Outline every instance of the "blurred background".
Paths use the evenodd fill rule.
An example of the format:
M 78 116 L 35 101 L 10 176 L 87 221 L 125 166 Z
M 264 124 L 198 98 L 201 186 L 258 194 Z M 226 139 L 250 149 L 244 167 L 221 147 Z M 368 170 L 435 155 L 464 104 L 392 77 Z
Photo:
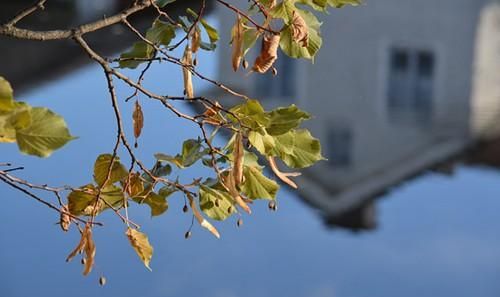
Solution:
M 111 213 L 102 215 L 107 227 L 95 230 L 97 266 L 91 275 L 83 278 L 79 262 L 65 263 L 64 259 L 78 241 L 78 232 L 61 233 L 57 214 L 4 185 L 0 185 L 0 216 L 4 224 L 0 231 L 0 296 L 191 296 L 224 297 L 269 296 L 500 296 L 500 275 L 500 128 L 500 2 L 484 0 L 413 1 L 409 0 L 366 0 L 362 6 L 332 11 L 321 17 L 324 44 L 313 64 L 280 56 L 277 76 L 233 73 L 230 64 L 229 32 L 235 16 L 225 8 L 211 3 L 207 20 L 219 29 L 221 37 L 216 54 L 201 52 L 198 57 L 200 72 L 263 101 L 268 107 L 296 104 L 315 116 L 307 125 L 322 142 L 327 160 L 307 170 L 299 180 L 299 192 L 282 187 L 278 197 L 278 212 L 270 212 L 265 202 L 256 203 L 252 216 L 243 216 L 244 226 L 236 228 L 236 218 L 217 225 L 223 235 L 219 241 L 196 225 L 189 241 L 182 237 L 191 224 L 191 216 L 182 213 L 183 198 L 179 195 L 170 196 L 167 214 L 151 219 L 147 208 L 130 208 L 130 214 L 148 235 L 155 251 L 152 263 L 153 272 L 146 271 L 129 246 L 122 225 Z M 51 108 L 65 118 L 73 134 L 79 137 L 45 160 L 19 154 L 16 145 L 2 144 L 0 150 L 1 159 L 26 168 L 17 174 L 36 183 L 83 185 L 91 180 L 95 156 L 111 151 L 116 128 L 103 74 L 72 41 L 42 42 L 19 41 L 0 36 L 0 74 L 12 82 L 17 100 Z M 169 114 L 156 103 L 140 98 L 145 114 L 145 126 L 138 153 L 150 165 L 156 152 L 177 153 L 184 138 L 196 138 L 199 130 Z M 48 1 L 47 9 L 26 19 L 20 26 L 38 29 L 65 28 L 110 15 L 128 6 L 130 1 L 94 0 L 70 1 Z M 178 95 L 183 90 L 181 70 L 168 64 L 153 65 L 144 82 L 147 87 L 161 94 Z M 89 43 L 103 55 L 114 56 L 127 48 L 136 38 L 118 24 L 102 32 L 89 34 Z M 21 0 L 0 2 L 0 24 L 33 1 Z M 224 103 L 236 102 L 203 81 L 194 80 L 197 94 L 220 98 Z M 131 19 L 138 28 L 146 28 L 151 23 L 151 12 L 144 12 Z M 172 7 L 175 14 L 200 1 L 184 1 Z M 122 100 L 133 92 L 118 82 L 118 94 Z M 133 103 L 121 104 L 126 119 L 131 118 Z M 184 179 L 207 173 L 203 168 L 196 166 Z M 99 288 L 98 279 L 103 274 L 109 284 Z M 193 112 L 190 105 L 177 105 L 186 112 Z M 128 70 L 130 76 L 136 78 L 139 73 Z

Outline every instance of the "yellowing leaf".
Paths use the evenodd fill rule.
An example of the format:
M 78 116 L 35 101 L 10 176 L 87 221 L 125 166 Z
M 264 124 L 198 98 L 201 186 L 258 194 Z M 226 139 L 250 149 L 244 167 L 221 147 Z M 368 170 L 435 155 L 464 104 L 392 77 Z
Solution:
M 74 139 L 70 134 L 66 124 L 63 118 L 46 108 L 35 107 L 31 111 L 31 123 L 28 127 L 16 131 L 16 139 L 20 150 L 24 153 L 41 157 L 47 157 L 51 155 L 53 151 L 60 148 L 70 141 Z
M 8 111 L 14 108 L 13 90 L 10 84 L 6 79 L 1 76 L 0 77 L 0 111 Z
M 94 179 L 97 184 L 101 186 L 106 182 L 106 186 L 122 180 L 128 176 L 128 172 L 125 168 L 120 162 L 120 158 L 117 156 L 114 157 L 110 154 L 101 154 L 96 160 L 94 166 Z M 108 178 L 108 173 L 110 173 L 108 181 L 105 180 Z M 113 164 L 110 163 L 113 161 Z
M 141 260 L 143 262 L 147 269 L 151 271 L 150 264 L 151 259 L 153 254 L 153 248 L 150 244 L 147 236 L 143 233 L 131 228 L 127 228 L 126 234 L 128 238 L 130 243 L 134 249 Z
M 8 143 L 16 142 L 16 131 L 29 127 L 31 123 L 31 106 L 25 103 L 19 102 L 14 102 L 14 108 L 8 111 L 0 111 L 0 142 L 10 142 Z

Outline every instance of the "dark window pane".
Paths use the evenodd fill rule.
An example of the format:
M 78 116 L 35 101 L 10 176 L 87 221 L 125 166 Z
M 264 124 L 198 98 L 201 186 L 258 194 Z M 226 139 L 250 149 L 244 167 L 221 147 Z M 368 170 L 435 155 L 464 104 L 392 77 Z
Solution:
M 391 55 L 391 71 L 404 72 L 408 71 L 409 61 L 408 53 L 406 50 L 402 49 L 393 49 Z
M 352 136 L 350 130 L 344 129 L 337 130 L 332 130 L 329 132 L 328 139 L 329 156 L 328 157 L 330 165 L 340 167 L 346 167 L 351 164 L 352 140 Z
M 432 77 L 434 73 L 434 57 L 432 53 L 428 52 L 419 52 L 418 55 L 418 59 L 417 63 L 418 67 L 418 75 L 421 77 Z

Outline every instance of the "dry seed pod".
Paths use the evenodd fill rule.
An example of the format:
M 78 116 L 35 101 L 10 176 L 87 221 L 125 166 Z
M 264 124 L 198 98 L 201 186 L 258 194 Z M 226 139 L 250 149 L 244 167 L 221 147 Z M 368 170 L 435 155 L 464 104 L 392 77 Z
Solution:
M 274 67 L 272 67 L 272 72 L 273 76 L 277 76 L 278 72 L 278 70 Z
M 134 136 L 136 139 L 140 137 L 144 123 L 144 118 L 141 106 L 138 100 L 136 100 L 132 117 L 133 117 Z
M 259 73 L 264 73 L 268 71 L 273 65 L 277 58 L 277 52 L 279 45 L 280 39 L 280 35 L 269 35 L 263 37 L 261 50 L 260 54 L 256 59 L 253 66 L 252 70 Z
M 192 52 L 189 46 L 186 46 L 184 53 L 184 54 L 181 61 L 184 66 L 182 66 L 184 85 L 185 96 L 189 98 L 193 98 L 194 97 L 194 93 L 192 79 L 192 74 L 189 68 L 192 64 Z
M 294 10 L 292 14 L 292 22 L 291 27 L 292 39 L 293 41 L 298 43 L 303 47 L 307 47 L 308 45 L 308 40 L 309 36 L 307 24 L 300 14 L 298 13 Z
M 82 265 L 85 265 L 86 263 L 86 259 L 84 258 L 82 258 L 80 262 L 81 262 Z
M 184 205 L 182 210 L 185 214 L 186 213 L 188 212 L 188 208 L 187 205 Z
M 239 14 L 237 14 L 237 18 L 235 23 L 232 29 L 232 66 L 234 71 L 237 71 L 241 62 L 241 61 L 243 54 L 243 31 L 244 33 L 243 23 Z
M 241 132 L 237 132 L 236 135 L 233 146 L 233 157 L 234 161 L 233 168 L 232 174 L 233 172 L 234 184 L 237 186 L 241 184 L 243 179 L 244 152 L 243 143 L 243 137 Z
M 187 231 L 184 236 L 186 238 L 184 239 L 188 239 L 192 236 L 192 232 L 191 231 Z
M 242 65 L 244 69 L 247 69 L 249 65 L 248 66 L 248 61 L 247 60 L 243 60 Z
M 61 210 L 60 217 L 60 221 L 59 223 L 63 231 L 67 232 L 69 230 L 71 223 L 71 217 L 68 215 L 69 211 L 68 206 L 66 205 L 62 205 Z
M 292 181 L 289 177 L 296 177 L 301 175 L 301 173 L 297 172 L 293 172 L 285 173 L 280 171 L 277 166 L 274 157 L 270 157 L 269 156 L 268 161 L 272 170 L 277 177 L 282 181 L 290 186 L 295 189 L 299 189 L 296 183 Z
M 243 221 L 240 217 L 237 221 L 237 227 L 241 227 L 243 225 Z

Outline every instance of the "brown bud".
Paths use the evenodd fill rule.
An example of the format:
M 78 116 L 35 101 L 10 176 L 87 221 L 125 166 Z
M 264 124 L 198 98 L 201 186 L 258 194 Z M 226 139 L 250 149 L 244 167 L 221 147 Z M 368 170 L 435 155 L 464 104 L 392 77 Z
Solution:
M 233 209 L 232 206 L 229 206 L 227 210 L 228 213 L 232 213 Z
M 273 211 L 276 211 L 277 209 L 277 205 L 275 201 L 273 200 L 271 200 L 268 205 L 268 208 Z

